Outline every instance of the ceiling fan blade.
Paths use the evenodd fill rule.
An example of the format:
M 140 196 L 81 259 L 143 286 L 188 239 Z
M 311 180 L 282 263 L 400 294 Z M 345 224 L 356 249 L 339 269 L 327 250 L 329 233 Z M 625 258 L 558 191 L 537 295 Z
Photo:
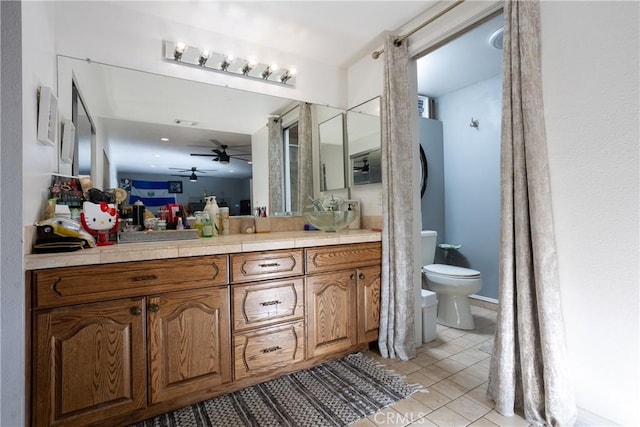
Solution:
M 206 154 L 192 153 L 189 155 L 194 156 L 200 156 L 213 157 L 217 157 L 220 155 L 216 154 Z

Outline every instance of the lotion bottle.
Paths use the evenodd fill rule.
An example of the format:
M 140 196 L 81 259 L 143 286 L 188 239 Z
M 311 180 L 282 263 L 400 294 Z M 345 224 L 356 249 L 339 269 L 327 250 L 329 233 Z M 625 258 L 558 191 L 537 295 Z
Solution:
M 207 199 L 207 203 L 205 207 L 205 211 L 209 212 L 209 216 L 213 225 L 213 236 L 217 236 L 219 227 L 220 227 L 219 208 L 216 200 L 216 196 L 209 196 Z

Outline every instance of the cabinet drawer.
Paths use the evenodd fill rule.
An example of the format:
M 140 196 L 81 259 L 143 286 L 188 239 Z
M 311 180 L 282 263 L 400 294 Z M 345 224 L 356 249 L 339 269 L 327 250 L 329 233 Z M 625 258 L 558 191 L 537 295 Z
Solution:
M 228 284 L 227 255 L 198 257 L 86 266 L 39 270 L 32 272 L 35 288 L 35 308 L 41 308 L 130 296 L 203 286 Z
M 331 246 L 306 249 L 306 272 L 310 273 L 334 271 L 344 269 L 352 269 L 358 267 L 381 264 L 381 243 L 370 243 L 347 245 Z
M 241 282 L 254 281 L 298 275 L 303 275 L 303 259 L 302 250 L 284 250 L 282 251 L 256 252 L 255 253 L 235 254 L 231 255 L 231 266 L 232 282 Z
M 281 367 L 304 360 L 304 324 L 302 320 L 293 323 L 236 334 L 233 339 L 234 344 L 235 374 L 235 381 L 248 377 L 267 373 Z
M 233 325 L 235 331 L 256 327 L 268 326 L 275 323 L 294 320 L 303 317 L 304 309 L 303 279 L 298 277 L 293 279 L 245 285 L 232 285 L 233 311 Z

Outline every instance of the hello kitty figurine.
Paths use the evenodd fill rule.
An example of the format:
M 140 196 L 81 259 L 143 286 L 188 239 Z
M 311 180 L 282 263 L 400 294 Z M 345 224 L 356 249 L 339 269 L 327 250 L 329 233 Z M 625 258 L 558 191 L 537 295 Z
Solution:
M 83 204 L 83 211 L 81 214 L 81 221 L 84 228 L 90 233 L 98 236 L 97 245 L 100 246 L 112 245 L 114 243 L 107 240 L 108 232 L 115 230 L 118 225 L 118 215 L 114 205 L 101 202 L 99 204 L 85 201 Z

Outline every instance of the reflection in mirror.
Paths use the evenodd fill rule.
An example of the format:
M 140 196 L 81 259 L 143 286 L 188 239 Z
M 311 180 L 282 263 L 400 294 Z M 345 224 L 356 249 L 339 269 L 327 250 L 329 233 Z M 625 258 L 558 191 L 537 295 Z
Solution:
M 381 182 L 380 156 L 381 136 L 380 97 L 376 97 L 347 111 L 347 124 L 348 150 L 350 162 L 351 178 L 351 183 L 354 185 L 377 183 Z
M 318 129 L 320 145 L 320 175 L 321 179 L 320 186 L 321 191 L 334 190 L 345 188 L 344 157 L 344 114 L 341 113 L 319 124 Z
M 284 157 L 283 161 L 285 186 L 284 187 L 284 201 L 285 211 L 290 212 L 296 212 L 299 205 L 299 193 L 298 189 L 299 175 L 299 154 L 298 121 L 295 121 L 294 123 L 283 128 L 283 151 Z M 297 114 L 298 110 L 296 107 L 295 111 Z
M 241 202 L 251 198 L 251 205 L 259 206 L 268 204 L 268 160 L 266 123 L 269 116 L 280 116 L 298 101 L 140 71 L 68 57 L 58 56 L 58 86 L 65 95 L 59 98 L 72 116 L 71 82 L 75 80 L 82 92 L 82 100 L 94 124 L 93 151 L 78 138 L 78 159 L 73 170 L 74 176 L 95 167 L 101 176 L 95 176 L 95 186 L 104 183 L 110 187 L 137 179 L 161 181 L 182 180 L 184 192 L 176 195 L 177 203 L 188 205 L 201 203 L 204 193 L 217 195 L 219 203 L 226 202 L 232 213 L 239 214 Z M 196 167 L 197 180 L 190 181 L 191 169 Z M 230 157 L 221 156 L 218 151 L 227 153 Z M 106 159 L 100 158 L 104 150 Z
M 381 149 L 361 153 L 351 156 L 352 179 L 353 185 L 360 185 L 381 182 L 382 171 L 381 170 Z
M 72 81 L 72 121 L 76 129 L 75 136 L 75 145 L 73 167 L 73 175 L 83 175 L 91 176 L 92 151 L 95 145 L 95 137 L 96 133 L 95 128 L 80 94 L 76 83 Z

